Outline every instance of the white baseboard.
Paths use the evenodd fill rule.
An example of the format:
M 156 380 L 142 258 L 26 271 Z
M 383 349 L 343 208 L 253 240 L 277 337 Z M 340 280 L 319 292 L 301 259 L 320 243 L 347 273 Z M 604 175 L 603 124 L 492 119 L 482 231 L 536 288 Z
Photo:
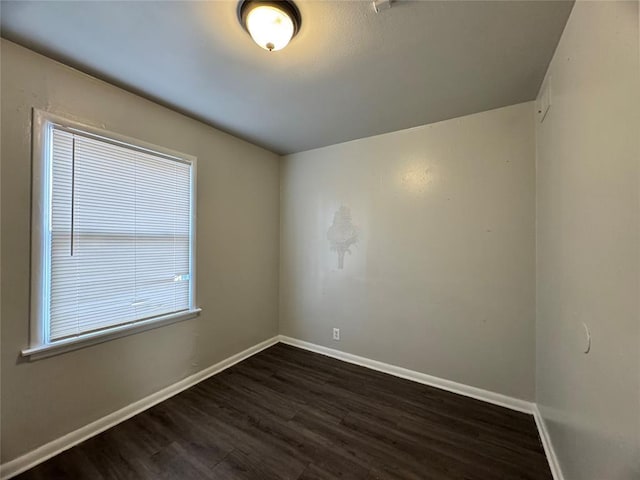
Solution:
M 286 336 L 279 335 L 280 342 L 341 360 L 392 375 L 490 403 L 518 411 L 533 415 L 554 480 L 564 480 L 562 473 L 543 418 L 535 402 L 530 402 L 448 380 L 370 359 Z
M 504 407 L 533 415 L 534 409 L 534 403 L 475 387 L 463 384 L 389 364 L 311 343 L 286 336 L 279 335 L 280 342 L 318 353 L 344 361 L 423 384 Z
M 72 447 L 128 419 L 204 380 L 265 349 L 277 343 L 279 339 L 275 336 L 234 355 L 146 397 L 127 406 L 31 451 L 0 466 L 0 479 L 6 480 L 23 472 Z
M 7 480 L 88 439 L 130 418 L 253 355 L 279 342 L 294 346 L 368 368 L 427 385 L 525 413 L 533 414 L 554 480 L 564 480 L 544 421 L 535 403 L 530 402 L 418 372 L 285 336 L 280 335 L 264 341 L 192 375 L 104 417 L 52 441 L 0 466 L 0 480 Z
M 533 414 L 549 465 L 553 476 L 554 480 L 565 480 L 561 470 L 557 456 L 556 456 L 546 424 L 537 405 L 534 405 L 534 409 Z

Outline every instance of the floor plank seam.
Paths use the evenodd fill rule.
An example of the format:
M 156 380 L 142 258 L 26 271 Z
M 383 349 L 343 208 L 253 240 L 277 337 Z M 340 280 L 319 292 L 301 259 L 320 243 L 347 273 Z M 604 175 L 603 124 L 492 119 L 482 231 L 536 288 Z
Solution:
M 532 440 L 537 434 L 535 423 L 528 415 L 371 370 L 287 345 L 277 344 L 114 427 L 19 476 L 19 480 L 71 478 L 75 480 L 121 479 L 117 473 L 127 471 L 123 459 L 147 454 L 136 474 L 142 479 L 187 480 L 191 478 L 212 478 L 218 480 L 286 479 L 317 480 L 411 480 L 422 479 L 445 480 L 552 480 L 542 447 Z M 121 437 L 128 439 L 125 445 L 118 442 Z

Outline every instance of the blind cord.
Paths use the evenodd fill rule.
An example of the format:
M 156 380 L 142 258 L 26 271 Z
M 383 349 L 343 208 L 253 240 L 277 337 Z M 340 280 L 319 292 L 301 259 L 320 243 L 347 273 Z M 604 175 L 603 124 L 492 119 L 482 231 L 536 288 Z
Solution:
M 75 134 L 72 138 L 71 180 L 71 218 L 70 241 L 70 256 L 74 256 L 74 213 L 75 191 Z

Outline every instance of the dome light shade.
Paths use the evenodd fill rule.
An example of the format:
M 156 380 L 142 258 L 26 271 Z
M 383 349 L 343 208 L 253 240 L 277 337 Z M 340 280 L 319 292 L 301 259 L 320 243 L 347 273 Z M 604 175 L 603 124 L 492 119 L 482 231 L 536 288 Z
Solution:
M 292 19 L 282 11 L 274 7 L 273 6 L 258 6 L 250 11 L 247 16 L 247 28 L 254 41 L 260 46 L 270 51 L 276 51 L 285 47 L 289 42 L 293 35 L 294 29 Z
M 239 4 L 238 13 L 240 22 L 259 46 L 270 51 L 277 51 L 285 47 L 298 31 L 300 24 L 300 15 L 294 4 L 288 1 L 272 1 L 244 0 Z

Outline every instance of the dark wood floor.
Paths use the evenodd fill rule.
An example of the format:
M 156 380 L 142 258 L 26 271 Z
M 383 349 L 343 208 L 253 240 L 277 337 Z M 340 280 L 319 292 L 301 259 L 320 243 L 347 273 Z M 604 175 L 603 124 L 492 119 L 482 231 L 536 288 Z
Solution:
M 527 415 L 380 373 L 285 345 L 278 344 L 20 475 L 18 479 L 298 479 L 303 480 L 350 479 L 552 479 L 532 417 Z

